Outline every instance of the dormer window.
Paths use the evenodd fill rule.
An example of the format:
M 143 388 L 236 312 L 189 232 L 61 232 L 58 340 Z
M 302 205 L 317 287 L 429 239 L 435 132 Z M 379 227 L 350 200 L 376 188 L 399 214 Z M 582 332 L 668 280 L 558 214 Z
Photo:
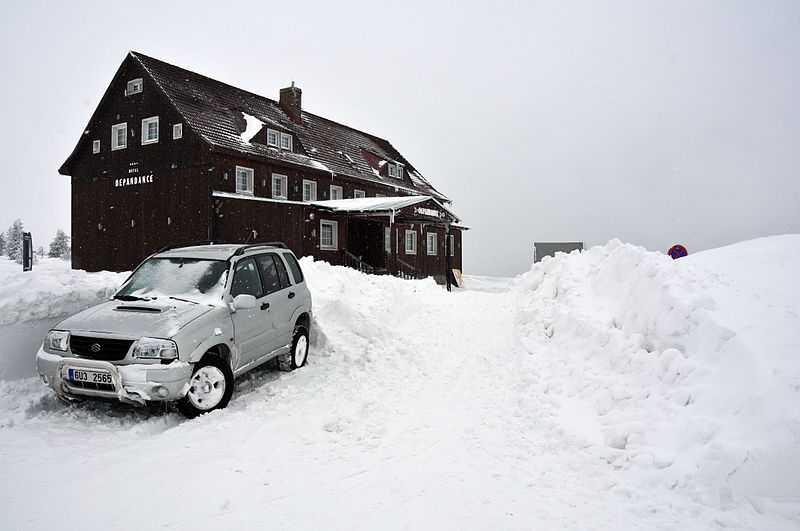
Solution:
M 280 145 L 281 149 L 292 151 L 292 135 L 284 133 L 280 133 Z
M 402 179 L 403 173 L 403 164 L 399 163 L 388 163 L 388 173 L 389 177 L 398 179 Z
M 267 145 L 274 147 L 279 147 L 279 133 L 276 131 L 268 128 L 267 133 Z
M 138 78 L 128 81 L 127 85 L 126 96 L 142 92 L 143 88 L 143 82 L 142 78 Z

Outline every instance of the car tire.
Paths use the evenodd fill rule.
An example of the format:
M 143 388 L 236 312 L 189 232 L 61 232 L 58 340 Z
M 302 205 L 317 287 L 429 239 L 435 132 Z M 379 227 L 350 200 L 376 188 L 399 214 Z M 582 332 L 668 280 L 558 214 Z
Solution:
M 278 362 L 280 370 L 288 372 L 301 367 L 305 365 L 308 355 L 309 345 L 308 332 L 304 326 L 297 325 L 294 330 L 290 353 L 285 354 L 278 357 Z
M 232 395 L 234 378 L 230 367 L 226 360 L 214 355 L 206 355 L 200 362 L 195 365 L 192 375 L 188 381 L 189 389 L 186 395 L 178 401 L 178 408 L 181 413 L 188 418 L 193 418 L 208 412 L 226 407 Z

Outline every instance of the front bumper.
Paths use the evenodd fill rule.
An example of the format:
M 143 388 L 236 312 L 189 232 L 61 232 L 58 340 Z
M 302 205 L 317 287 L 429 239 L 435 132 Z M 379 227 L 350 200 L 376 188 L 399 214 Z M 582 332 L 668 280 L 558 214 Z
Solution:
M 182 398 L 186 393 L 193 366 L 185 362 L 175 361 L 167 365 L 157 364 L 136 364 L 118 365 L 104 361 L 62 356 L 46 352 L 41 346 L 37 353 L 37 369 L 43 380 L 57 393 L 64 398 L 71 399 L 89 397 L 117 399 L 127 403 L 143 404 L 147 401 L 170 401 Z M 63 377 L 69 368 L 107 371 L 111 374 L 113 385 L 103 385 L 92 388 L 81 387 Z

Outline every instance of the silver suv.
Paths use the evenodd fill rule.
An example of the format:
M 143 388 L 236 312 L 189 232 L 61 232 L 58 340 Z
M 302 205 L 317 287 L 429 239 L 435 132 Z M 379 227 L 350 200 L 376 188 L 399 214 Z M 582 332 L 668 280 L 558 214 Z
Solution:
M 282 243 L 250 245 L 227 244 L 178 246 L 167 248 L 149 257 L 133 272 L 112 299 L 65 319 L 49 332 L 37 355 L 37 367 L 42 380 L 63 398 L 71 400 L 89 397 L 117 399 L 141 405 L 148 401 L 177 401 L 179 410 L 189 418 L 226 406 L 231 397 L 234 378 L 276 357 L 281 370 L 292 370 L 305 364 L 308 353 L 312 300 L 297 259 Z

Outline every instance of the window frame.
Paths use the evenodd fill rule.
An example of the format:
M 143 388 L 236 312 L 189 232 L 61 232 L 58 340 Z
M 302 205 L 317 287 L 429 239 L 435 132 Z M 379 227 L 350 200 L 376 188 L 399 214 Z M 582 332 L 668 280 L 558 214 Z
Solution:
M 427 255 L 434 256 L 438 255 L 438 234 L 435 232 L 426 232 L 426 251 Z
M 330 200 L 334 200 L 333 195 L 333 191 L 338 191 L 336 200 L 344 199 L 343 188 L 344 187 L 335 185 L 330 185 L 329 194 L 329 198 Z
M 366 196 L 366 194 L 364 190 L 355 189 L 353 194 L 353 198 L 365 198 Z
M 266 142 L 268 146 L 279 148 L 280 140 L 280 135 L 279 131 L 272 129 L 267 128 L 266 137 Z M 275 140 L 274 142 L 270 142 L 270 136 L 274 134 Z
M 160 134 L 159 116 L 154 116 L 148 118 L 142 119 L 141 144 L 146 145 L 158 143 Z M 149 125 L 154 123 L 156 125 L 155 132 L 155 139 L 147 138 L 149 134 Z
M 417 232 L 412 229 L 406 229 L 405 232 L 404 242 L 405 254 L 408 255 L 417 255 Z M 412 236 L 411 241 L 412 245 L 409 247 L 409 236 Z
M 455 238 L 453 234 L 451 234 L 447 237 L 449 237 L 449 249 L 450 257 L 454 257 L 455 255 Z
M 112 151 L 116 150 L 127 149 L 127 136 L 128 138 L 127 122 L 123 122 L 119 124 L 112 125 L 112 132 L 111 149 Z M 121 130 L 124 132 L 122 145 L 117 143 L 119 136 L 117 132 Z
M 293 142 L 292 135 L 284 132 L 279 132 L 279 145 L 280 149 L 289 151 L 293 151 Z M 288 147 L 284 147 L 284 139 L 288 140 Z
M 178 124 L 173 124 L 173 139 L 181 139 L 182 137 L 182 123 L 176 123 Z
M 92 145 L 92 154 L 96 154 L 100 153 L 100 149 L 101 147 L 99 138 L 98 140 L 93 140 Z
M 235 168 L 235 189 L 237 194 L 254 195 L 254 169 L 237 165 Z M 241 171 L 245 174 L 247 183 L 247 189 L 240 189 L 239 184 L 239 172 Z
M 272 173 L 271 186 L 271 197 L 274 199 L 281 199 L 288 200 L 288 178 L 285 174 Z M 276 180 L 281 182 L 282 194 L 275 194 L 275 186 Z
M 143 92 L 143 78 L 135 78 L 128 81 L 127 84 L 125 94 L 127 96 Z M 134 89 L 138 87 L 138 90 L 134 90 Z
M 320 235 L 319 239 L 320 245 L 320 250 L 338 250 L 338 221 L 320 219 Z M 332 229 L 331 241 L 332 240 L 331 244 L 323 244 L 323 226 L 330 225 Z
M 302 183 L 303 187 L 302 191 L 303 193 L 303 202 L 317 201 L 317 185 L 316 181 L 311 180 L 303 179 Z M 310 185 L 310 192 L 308 198 L 306 198 L 306 185 Z
M 388 166 L 387 173 L 388 171 L 388 176 L 392 178 L 397 178 L 397 168 L 395 164 L 394 163 L 390 163 L 386 166 Z

